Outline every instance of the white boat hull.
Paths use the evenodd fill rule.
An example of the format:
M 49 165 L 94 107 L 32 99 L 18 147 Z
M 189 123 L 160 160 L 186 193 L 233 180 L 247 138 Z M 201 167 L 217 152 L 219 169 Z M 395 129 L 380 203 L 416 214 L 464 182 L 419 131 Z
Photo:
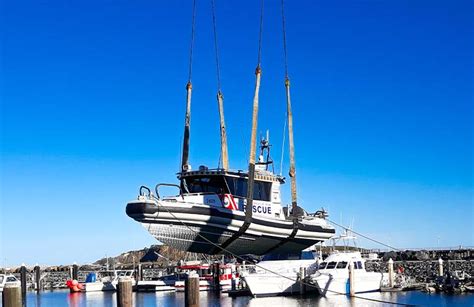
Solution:
M 86 292 L 90 292 L 109 291 L 117 291 L 116 286 L 114 283 L 110 282 L 88 282 L 90 283 L 86 283 L 82 284 L 84 285 L 83 291 Z
M 316 287 L 318 291 L 321 295 L 326 296 L 346 294 L 346 295 L 350 293 L 350 285 L 348 276 L 346 277 L 335 276 L 335 277 L 328 275 L 324 274 L 314 278 L 312 280 Z M 356 273 L 353 281 L 354 293 L 362 293 L 380 291 L 382 280 L 383 277 L 381 273 L 369 272 L 364 272 L 363 274 L 358 276 Z
M 185 203 L 163 201 L 141 200 L 132 202 L 127 205 L 127 214 L 143 225 L 157 240 L 180 250 L 199 253 L 216 254 L 222 251 L 207 241 L 217 244 L 222 244 L 236 233 L 244 222 L 245 212 L 223 208 L 217 208 L 205 205 L 192 205 Z M 261 255 L 270 251 L 275 252 L 290 252 L 299 251 L 317 243 L 329 239 L 334 233 L 334 228 L 327 226 L 326 222 L 319 219 L 314 219 L 313 223 L 299 223 L 299 230 L 294 238 L 286 240 L 293 231 L 293 222 L 288 220 L 278 220 L 261 217 L 253 217 L 250 226 L 244 234 L 230 244 L 226 249 L 235 254 L 252 254 Z

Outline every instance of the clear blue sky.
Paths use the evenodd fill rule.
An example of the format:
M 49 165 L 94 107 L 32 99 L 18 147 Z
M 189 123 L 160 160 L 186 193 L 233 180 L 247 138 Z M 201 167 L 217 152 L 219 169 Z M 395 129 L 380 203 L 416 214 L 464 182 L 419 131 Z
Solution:
M 125 213 L 126 202 L 136 197 L 138 186 L 174 181 L 179 166 L 184 114 L 192 1 L 17 1 L 2 1 L 1 18 L 1 167 L 0 264 L 55 264 L 92 261 L 103 256 L 143 247 L 156 241 Z M 354 218 L 354 229 L 399 247 L 432 247 L 441 246 L 474 245 L 473 180 L 473 1 L 286 1 L 289 62 L 294 112 L 297 168 L 300 203 L 311 212 L 323 206 L 329 210 L 332 218 L 347 224 Z M 245 169 L 247 162 L 258 35 L 259 1 L 217 1 L 217 18 L 231 167 Z M 217 166 L 219 155 L 219 135 L 210 1 L 198 1 L 194 66 L 191 141 L 191 165 Z M 262 61 L 263 72 L 259 132 L 270 128 L 275 160 L 279 161 L 285 112 L 282 39 L 279 1 L 266 1 Z M 360 245 L 375 246 L 362 240 Z M 290 193 L 285 186 L 285 201 Z

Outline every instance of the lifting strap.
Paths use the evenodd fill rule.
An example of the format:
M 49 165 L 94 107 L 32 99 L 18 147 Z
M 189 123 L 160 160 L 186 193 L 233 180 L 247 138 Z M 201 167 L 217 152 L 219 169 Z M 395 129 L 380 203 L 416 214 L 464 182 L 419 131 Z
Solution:
M 195 24 L 196 4 L 196 0 L 193 0 L 192 23 L 191 40 L 190 49 L 189 64 L 189 68 L 188 81 L 186 87 L 187 95 L 186 102 L 185 125 L 184 129 L 183 144 L 182 158 L 181 167 L 181 172 L 187 171 L 190 169 L 189 162 L 190 133 L 191 109 L 192 81 L 192 68 L 193 50 L 195 31 Z
M 286 26 L 284 8 L 284 0 L 281 0 L 282 23 L 283 41 L 284 54 L 285 66 L 285 83 L 287 106 L 287 116 L 289 139 L 290 162 L 290 166 L 289 175 L 291 179 L 291 188 L 292 210 L 293 230 L 289 236 L 281 241 L 271 248 L 266 251 L 265 254 L 275 251 L 277 249 L 293 239 L 297 235 L 298 229 L 297 202 L 296 179 L 295 159 L 294 154 L 293 126 L 293 122 L 291 106 L 290 91 L 290 82 L 288 74 L 287 54 L 286 39 Z
M 255 170 L 256 143 L 256 139 L 258 120 L 258 113 L 259 95 L 261 75 L 261 51 L 262 43 L 263 21 L 264 0 L 261 0 L 260 29 L 259 34 L 258 61 L 255 73 L 256 77 L 254 97 L 253 101 L 252 124 L 250 148 L 248 174 L 247 199 L 245 209 L 245 217 L 244 222 L 241 226 L 238 231 L 220 245 L 222 249 L 226 248 L 243 234 L 244 234 L 251 224 L 252 218 L 253 198 L 254 192 Z
M 217 96 L 218 107 L 220 124 L 220 132 L 221 150 L 221 154 L 222 168 L 225 170 L 229 170 L 228 152 L 226 131 L 226 127 L 225 125 L 223 100 L 224 98 L 221 89 L 220 67 L 218 46 L 217 33 L 215 6 L 215 0 L 211 0 L 212 8 L 213 31 L 214 35 L 214 43 L 215 51 L 216 67 L 217 85 L 218 89 Z

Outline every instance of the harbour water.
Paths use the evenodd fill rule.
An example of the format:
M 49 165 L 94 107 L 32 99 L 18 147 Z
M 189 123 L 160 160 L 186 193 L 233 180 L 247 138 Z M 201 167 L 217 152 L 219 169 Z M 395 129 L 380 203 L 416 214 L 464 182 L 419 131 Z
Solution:
M 200 306 L 270 306 L 274 307 L 279 306 L 390 306 L 393 304 L 372 301 L 359 298 L 350 298 L 343 296 L 331 297 L 327 298 L 310 295 L 302 297 L 297 296 L 293 297 L 269 297 L 261 298 L 243 297 L 231 298 L 226 294 L 216 294 L 212 292 L 200 292 Z M 74 307 L 91 306 L 103 306 L 110 307 L 117 306 L 116 301 L 116 294 L 112 292 L 82 293 L 69 293 L 69 291 L 45 291 L 38 295 L 30 291 L 27 295 L 27 307 L 55 306 L 70 306 Z M 369 293 L 358 296 L 370 299 L 382 301 L 423 306 L 474 306 L 474 294 L 455 295 L 437 294 L 429 294 L 417 291 L 409 292 L 387 293 Z M 184 306 L 184 293 L 166 292 L 160 293 L 133 293 L 134 306 Z

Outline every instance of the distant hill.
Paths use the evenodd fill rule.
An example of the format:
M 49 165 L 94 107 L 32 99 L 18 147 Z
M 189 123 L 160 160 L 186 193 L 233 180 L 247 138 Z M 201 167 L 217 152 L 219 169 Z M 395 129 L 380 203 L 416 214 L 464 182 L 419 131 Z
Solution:
M 180 260 L 188 259 L 191 260 L 201 260 L 210 257 L 201 254 L 191 253 L 178 250 L 165 245 L 150 245 L 152 246 L 140 250 L 128 251 L 114 257 L 109 257 L 100 259 L 93 263 L 95 265 L 100 265 L 105 266 L 108 259 L 109 266 L 137 263 L 155 262 L 162 265 L 175 264 Z

